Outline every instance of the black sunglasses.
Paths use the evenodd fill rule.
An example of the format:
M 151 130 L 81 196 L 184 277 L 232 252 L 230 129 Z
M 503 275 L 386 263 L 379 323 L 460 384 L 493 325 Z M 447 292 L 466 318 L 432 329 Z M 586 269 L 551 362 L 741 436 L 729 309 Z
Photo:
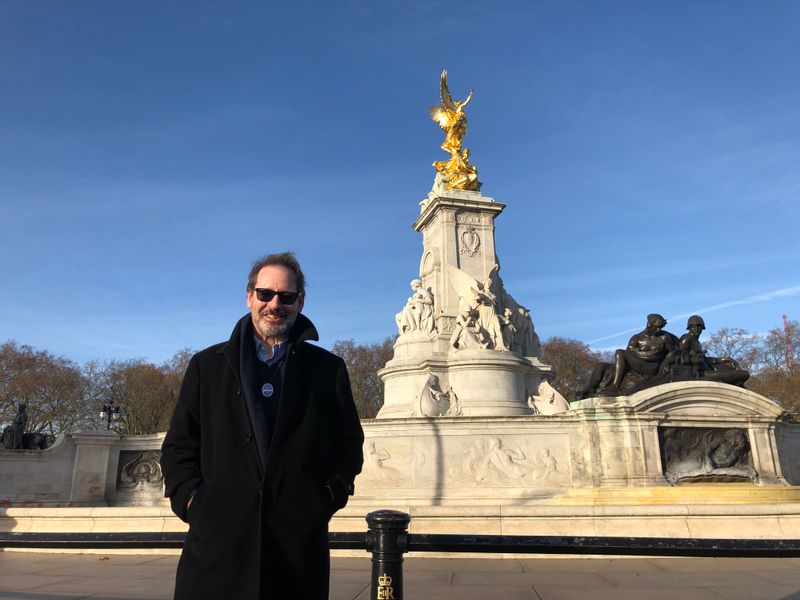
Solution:
M 300 295 L 298 292 L 279 292 L 266 288 L 256 288 L 254 289 L 257 299 L 262 302 L 270 302 L 277 294 L 280 304 L 285 305 L 294 305 Z

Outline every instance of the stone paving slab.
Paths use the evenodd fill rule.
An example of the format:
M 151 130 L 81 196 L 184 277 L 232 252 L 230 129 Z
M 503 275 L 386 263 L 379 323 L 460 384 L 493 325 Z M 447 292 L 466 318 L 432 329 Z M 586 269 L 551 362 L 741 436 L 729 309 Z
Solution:
M 512 559 L 464 559 L 412 558 L 405 560 L 405 600 L 451 599 L 466 600 L 649 600 L 800 600 L 800 558 L 776 559 L 700 558 L 562 557 Z M 0 552 L 0 600 L 170 600 L 178 556 L 138 555 L 118 555 Z M 331 600 L 369 600 L 370 558 L 332 558 Z

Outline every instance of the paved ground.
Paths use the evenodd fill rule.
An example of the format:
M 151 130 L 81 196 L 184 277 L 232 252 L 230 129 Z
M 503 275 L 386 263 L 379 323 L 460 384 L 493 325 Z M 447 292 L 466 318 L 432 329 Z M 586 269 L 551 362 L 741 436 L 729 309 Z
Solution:
M 686 558 L 588 558 L 555 557 L 524 559 L 453 559 L 407 558 L 404 571 L 406 600 L 473 599 L 504 600 L 721 600 L 800 600 L 800 558 L 780 559 Z M 177 556 L 151 555 L 110 555 L 106 558 L 97 555 L 0 552 L 0 600 L 143 600 L 171 598 Z M 370 561 L 365 559 L 333 559 L 331 600 L 369 600 Z

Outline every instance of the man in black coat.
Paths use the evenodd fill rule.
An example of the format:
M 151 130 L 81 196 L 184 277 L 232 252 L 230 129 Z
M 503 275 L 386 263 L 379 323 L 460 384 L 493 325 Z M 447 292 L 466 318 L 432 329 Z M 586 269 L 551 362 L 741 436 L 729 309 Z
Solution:
M 293 253 L 269 255 L 254 264 L 247 282 L 248 313 L 236 324 L 229 340 L 198 352 L 190 361 L 162 451 L 162 469 L 173 512 L 190 525 L 177 571 L 175 600 L 227 599 L 248 600 L 277 598 L 328 599 L 329 572 L 328 523 L 335 511 L 343 507 L 352 493 L 354 477 L 361 471 L 363 434 L 354 404 L 346 367 L 340 358 L 307 342 L 319 339 L 315 327 L 301 312 L 304 301 L 304 277 Z

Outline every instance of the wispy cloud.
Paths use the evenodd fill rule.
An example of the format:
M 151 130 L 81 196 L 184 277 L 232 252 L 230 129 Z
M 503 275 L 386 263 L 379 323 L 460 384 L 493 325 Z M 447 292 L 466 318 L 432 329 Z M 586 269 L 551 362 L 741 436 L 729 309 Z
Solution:
M 796 296 L 800 294 L 800 285 L 790 287 L 748 297 L 744 299 L 730 301 L 696 309 L 690 312 L 671 316 L 672 319 L 687 317 L 694 314 L 712 312 L 733 306 L 753 304 L 772 300 L 776 298 Z
M 768 301 L 778 298 L 795 296 L 800 295 L 800 285 L 793 286 L 755 295 L 742 299 L 729 301 L 695 309 L 691 311 L 675 315 L 668 316 L 668 320 L 684 318 L 694 314 L 706 314 L 734 306 L 754 304 Z M 631 328 L 588 341 L 588 345 L 592 346 L 597 343 L 638 331 L 639 327 Z

